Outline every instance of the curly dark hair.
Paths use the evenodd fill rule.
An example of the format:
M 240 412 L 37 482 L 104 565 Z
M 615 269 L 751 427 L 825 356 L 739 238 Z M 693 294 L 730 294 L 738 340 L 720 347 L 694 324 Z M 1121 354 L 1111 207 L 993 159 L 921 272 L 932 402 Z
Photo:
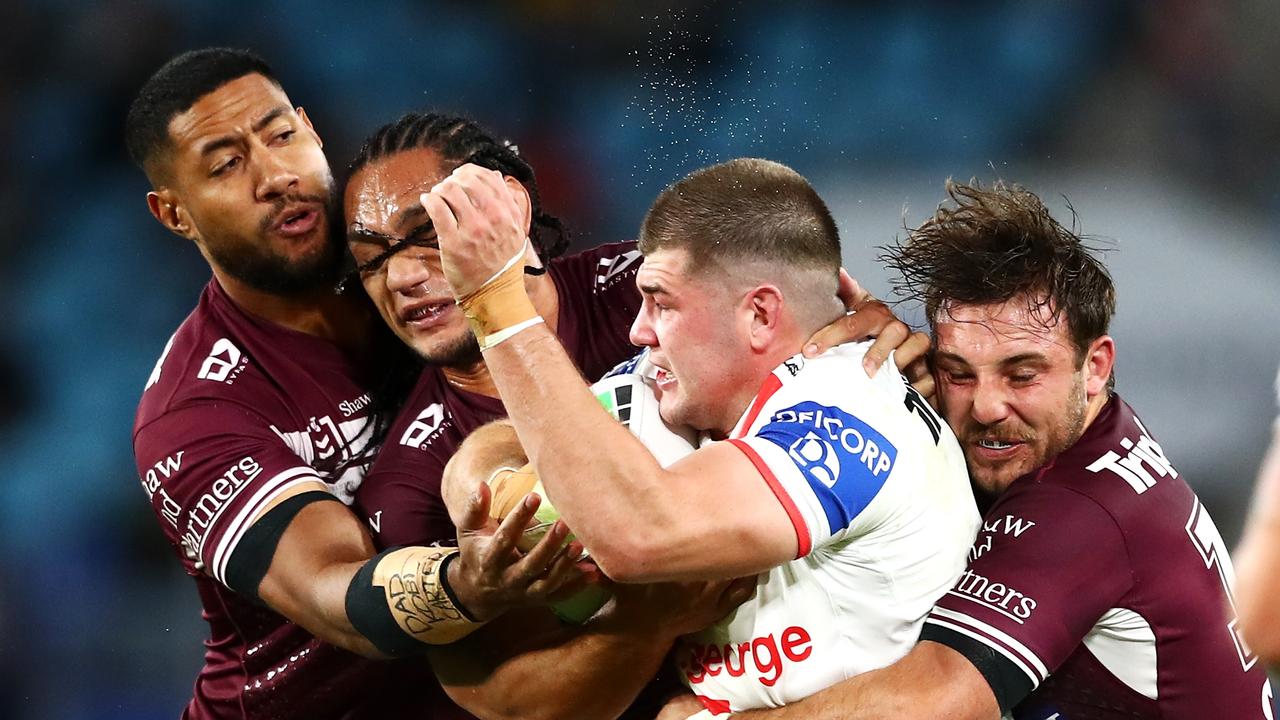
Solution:
M 1094 255 L 1100 248 L 1090 247 L 1080 233 L 1074 210 L 1070 229 L 1055 220 L 1037 195 L 1019 186 L 998 181 L 986 189 L 974 180 L 967 184 L 947 180 L 946 191 L 948 197 L 931 218 L 907 233 L 906 239 L 882 248 L 880 259 L 900 276 L 893 284 L 895 294 L 922 302 L 931 327 L 952 304 L 977 305 L 1000 303 L 1024 295 L 1043 312 L 1038 315 L 1050 326 L 1064 317 L 1080 362 L 1092 341 L 1106 334 L 1115 311 L 1115 289 L 1108 271 Z
M 531 240 L 535 250 L 544 263 L 564 253 L 570 243 L 569 233 L 561 220 L 543 209 L 533 167 L 520 155 L 517 146 L 508 141 L 499 141 L 472 119 L 444 114 L 411 112 L 380 128 L 368 137 L 348 167 L 348 179 L 370 162 L 413 149 L 428 148 L 437 152 L 444 160 L 457 166 L 472 163 L 513 177 L 521 183 L 529 193 L 532 212 Z

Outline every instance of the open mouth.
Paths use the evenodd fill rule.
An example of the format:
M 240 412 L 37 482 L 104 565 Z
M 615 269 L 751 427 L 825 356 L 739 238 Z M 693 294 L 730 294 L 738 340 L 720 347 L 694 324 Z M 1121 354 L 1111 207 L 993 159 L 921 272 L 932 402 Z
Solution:
M 998 440 L 979 440 L 977 444 L 981 447 L 993 450 L 1003 450 L 1008 449 L 1019 443 L 1017 443 Z
M 439 302 L 426 303 L 402 310 L 400 314 L 401 320 L 409 325 L 420 327 L 427 327 L 440 321 L 456 306 L 453 301 Z
M 312 231 L 316 226 L 320 217 L 319 211 L 311 207 L 299 207 L 286 210 L 280 217 L 275 226 L 278 233 L 287 237 L 294 237 L 304 235 Z

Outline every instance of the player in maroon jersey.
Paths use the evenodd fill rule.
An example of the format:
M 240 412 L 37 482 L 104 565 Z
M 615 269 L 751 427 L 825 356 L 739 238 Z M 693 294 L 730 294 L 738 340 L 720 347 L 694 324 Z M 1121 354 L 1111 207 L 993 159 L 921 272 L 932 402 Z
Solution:
M 1230 559 L 1205 508 L 1134 411 L 1112 390 L 1115 343 L 1107 333 L 1115 302 L 1112 280 L 1076 234 L 1054 221 L 1036 195 L 1016 187 L 947 185 L 953 207 L 944 207 L 888 253 L 903 278 L 902 289 L 923 301 L 934 334 L 936 383 L 944 414 L 961 442 L 975 487 L 990 501 L 966 571 L 932 611 L 916 648 L 892 666 L 851 679 L 792 706 L 743 717 L 996 718 L 1006 712 L 1019 719 L 1126 718 L 1269 718 L 1270 687 L 1262 670 L 1235 630 Z
M 198 246 L 214 273 L 194 312 L 171 338 L 146 384 L 134 427 L 134 448 L 143 487 L 167 537 L 196 583 L 210 628 L 206 659 L 185 718 L 358 718 L 453 707 L 431 701 L 439 692 L 423 662 L 378 665 L 349 652 L 375 657 L 426 652 L 425 642 L 445 642 L 472 630 L 511 602 L 539 600 L 574 573 L 572 549 L 545 545 L 516 561 L 508 551 L 522 526 L 517 518 L 494 535 L 481 510 L 460 554 L 436 548 L 410 548 L 378 557 L 364 524 L 339 501 L 350 502 L 371 454 L 367 429 L 370 379 L 397 343 L 385 334 L 364 301 L 332 293 L 342 256 L 341 239 L 332 233 L 333 181 L 314 130 L 302 109 L 295 109 L 265 63 L 248 53 L 213 48 L 177 56 L 146 83 L 131 107 L 126 128 L 130 152 L 153 184 L 147 204 L 159 223 Z
M 454 633 L 471 627 L 455 604 L 487 617 L 511 600 L 543 597 L 571 572 L 568 550 L 555 556 L 553 541 L 512 565 L 501 551 L 515 539 L 478 524 L 465 539 L 459 561 L 446 565 L 447 551 L 417 548 L 371 562 L 375 551 L 361 522 L 333 499 L 349 501 L 372 454 L 367 429 L 370 379 L 397 345 L 384 340 L 364 303 L 331 294 L 341 252 L 330 231 L 332 181 L 317 135 L 260 59 L 239 51 L 207 50 L 179 56 L 150 79 L 131 108 L 128 129 L 130 151 L 154 184 L 147 205 L 164 227 L 196 243 L 215 273 L 196 310 L 170 340 L 147 384 L 135 424 L 135 451 L 142 483 L 163 529 L 195 580 L 211 627 L 207 656 L 186 717 L 377 717 L 408 710 L 454 716 L 449 704 L 432 702 L 434 682 L 424 682 L 423 664 L 376 665 L 346 651 L 376 656 L 423 651 L 418 638 L 440 628 Z M 432 573 L 402 594 L 392 593 L 394 582 L 422 569 Z
M 1280 603 L 1275 602 L 1280 590 L 1280 417 L 1273 426 L 1273 440 L 1260 469 L 1253 503 L 1236 559 L 1239 570 L 1239 590 L 1237 601 L 1244 638 L 1265 663 L 1272 665 L 1280 663 Z M 1274 386 L 1280 401 L 1280 374 Z
M 524 276 L 530 295 L 584 375 L 594 378 L 636 353 L 627 336 L 641 300 L 634 283 L 641 256 L 632 243 L 611 244 L 565 257 L 557 257 L 567 243 L 560 223 L 543 212 L 532 170 L 512 145 L 497 141 L 467 118 L 413 113 L 374 132 L 353 162 L 344 198 L 348 240 L 360 280 L 389 327 L 426 362 L 414 390 L 387 437 L 386 445 L 356 495 L 380 546 L 450 540 L 456 533 L 440 493 L 443 470 L 462 440 L 477 427 L 506 414 L 470 329 L 441 274 L 434 233 L 418 197 L 467 161 L 501 172 L 524 213 L 522 232 L 533 239 L 524 261 L 529 268 L 547 268 Z M 456 662 L 435 664 L 437 671 L 460 700 L 478 712 L 546 716 L 611 714 L 651 676 L 675 637 L 690 628 L 678 621 L 647 630 L 615 614 L 595 618 L 583 628 L 564 627 L 547 612 L 513 615 L 449 650 Z M 871 310 L 814 338 L 820 343 L 839 341 L 842 335 L 878 334 L 882 342 L 871 362 L 878 366 L 890 348 L 906 338 L 906 327 L 892 320 L 882 304 L 868 305 L 866 295 L 847 285 L 850 302 Z M 638 605 L 655 602 L 654 592 L 664 592 L 667 603 L 688 591 L 672 587 L 623 590 L 623 597 Z M 632 682 L 631 690 L 593 694 L 588 701 L 570 690 L 617 678 Z M 476 687 L 475 663 L 467 657 L 508 657 L 484 674 L 485 687 Z M 523 638 L 526 645 L 540 636 L 541 653 L 502 653 L 510 637 Z M 601 621 L 615 625 L 611 638 L 631 637 L 627 653 L 620 653 L 594 626 Z M 553 661 L 560 671 L 542 678 L 532 691 L 525 677 Z M 450 667 L 466 667 L 466 677 L 459 677 Z M 918 348 L 928 341 L 918 335 L 911 342 Z M 913 354 L 909 345 L 899 355 L 909 359 Z

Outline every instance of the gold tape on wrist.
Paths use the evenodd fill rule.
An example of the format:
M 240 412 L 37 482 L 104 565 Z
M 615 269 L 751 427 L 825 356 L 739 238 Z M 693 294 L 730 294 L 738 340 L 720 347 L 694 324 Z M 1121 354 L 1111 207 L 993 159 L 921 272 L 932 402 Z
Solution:
M 468 320 L 476 339 L 482 342 L 489 336 L 539 316 L 527 294 L 524 285 L 524 263 L 517 262 L 494 279 L 457 301 Z
M 533 490 L 539 479 L 531 464 L 527 464 L 518 469 L 506 468 L 498 470 L 489 481 L 492 497 L 490 508 L 490 516 L 495 519 L 502 520 L 515 509 L 527 494 Z
M 472 633 L 484 624 L 469 620 L 455 604 L 442 583 L 440 572 L 446 558 L 459 552 L 457 548 L 408 547 L 386 554 L 374 569 L 373 583 L 383 588 L 392 617 L 403 631 L 420 642 L 436 645 L 452 643 Z

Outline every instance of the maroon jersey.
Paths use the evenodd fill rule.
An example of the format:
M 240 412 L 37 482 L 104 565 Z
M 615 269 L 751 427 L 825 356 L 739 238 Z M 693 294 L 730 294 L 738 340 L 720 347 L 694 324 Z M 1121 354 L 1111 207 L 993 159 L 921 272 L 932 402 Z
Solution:
M 465 437 L 478 426 L 507 415 L 501 400 L 459 389 L 448 383 L 441 368 L 425 367 L 408 401 L 388 433 L 382 452 L 357 492 L 357 506 L 369 521 L 379 548 L 454 540 L 455 532 L 440 492 L 443 469 Z M 643 259 L 633 243 L 608 244 L 550 262 L 547 274 L 554 280 L 559 298 L 557 333 L 566 350 L 587 378 L 595 379 L 639 350 L 628 341 L 629 328 L 639 310 L 641 297 L 635 286 L 635 275 Z
M 1016 718 L 1071 720 L 1080 718 L 1261 719 L 1270 694 L 1265 675 L 1239 637 L 1230 601 L 1233 572 L 1223 541 L 1204 507 L 1127 404 L 1114 395 L 1079 440 L 1046 466 L 1016 480 L 987 512 L 964 575 L 931 612 L 921 638 L 947 644 L 972 658 L 995 688 L 1004 687 Z
M 422 696 L 410 698 L 411 678 L 431 675 L 424 661 L 381 663 L 364 659 L 320 640 L 254 600 L 255 588 L 228 588 L 228 567 L 234 554 L 254 551 L 241 542 L 254 516 L 282 493 L 302 482 L 323 482 L 337 498 L 349 503 L 366 469 L 357 460 L 366 447 L 367 398 L 359 362 L 326 341 L 254 317 L 238 308 L 215 281 L 210 281 L 194 311 L 170 339 L 147 382 L 135 419 L 134 448 L 141 481 L 160 525 L 188 573 L 194 576 L 210 630 L 203 667 L 183 718 L 376 718 L 400 708 L 430 706 Z

